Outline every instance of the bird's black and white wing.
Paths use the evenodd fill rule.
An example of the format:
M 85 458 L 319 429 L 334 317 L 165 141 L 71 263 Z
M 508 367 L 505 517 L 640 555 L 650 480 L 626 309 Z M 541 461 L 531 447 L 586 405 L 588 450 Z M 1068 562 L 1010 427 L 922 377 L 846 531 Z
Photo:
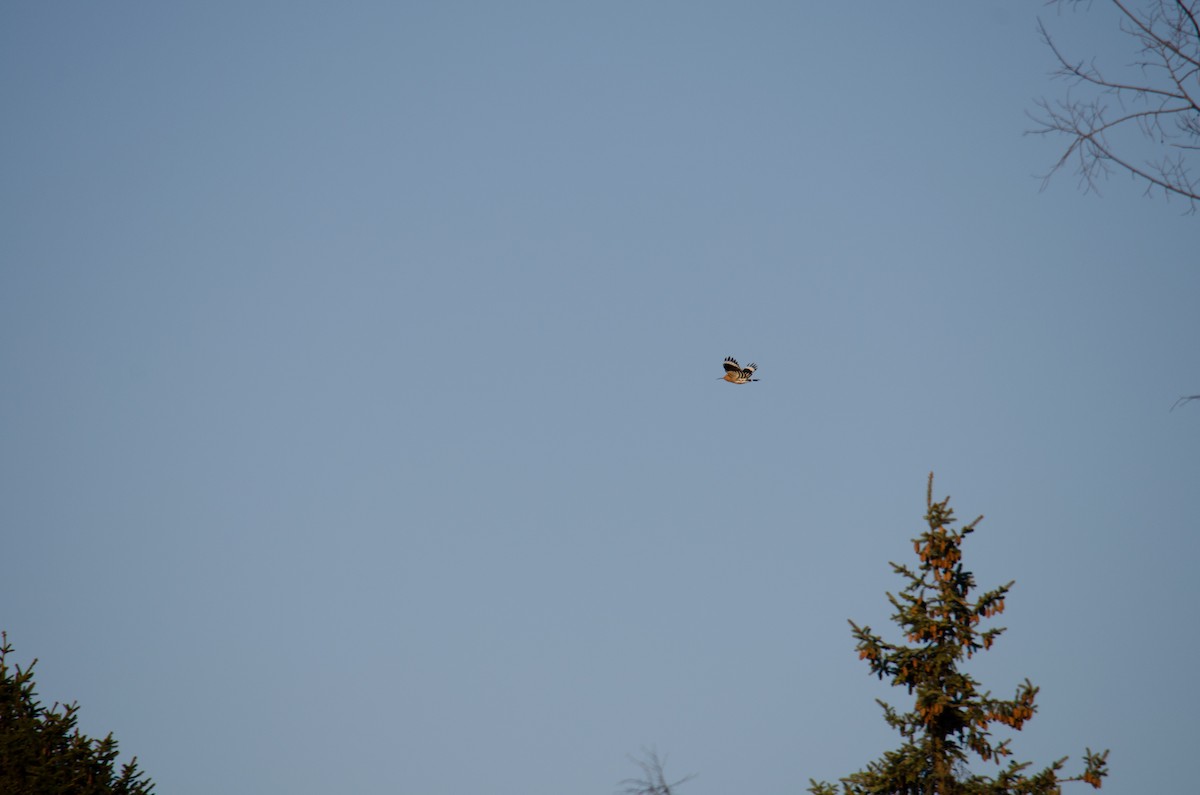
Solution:
M 738 373 L 742 372 L 742 369 L 736 359 L 734 359 L 731 355 L 724 360 L 724 368 L 726 372 L 733 373 Z

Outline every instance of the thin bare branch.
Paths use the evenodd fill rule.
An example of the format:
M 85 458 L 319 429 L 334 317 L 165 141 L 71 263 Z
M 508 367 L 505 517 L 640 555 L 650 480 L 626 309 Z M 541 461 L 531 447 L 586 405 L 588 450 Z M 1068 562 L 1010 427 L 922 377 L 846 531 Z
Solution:
M 1169 411 L 1173 411 L 1175 408 L 1192 400 L 1196 400 L 1200 399 L 1200 395 L 1192 395 L 1190 396 L 1185 396 L 1181 397 L 1174 403 Z
M 642 749 L 642 758 L 629 757 L 642 770 L 643 778 L 635 779 L 626 779 L 620 782 L 626 795 L 675 795 L 675 788 L 693 778 L 695 775 L 689 775 L 673 783 L 668 783 L 664 771 L 666 757 L 660 757 L 655 749 Z
M 1152 50 L 1171 53 L 1196 65 L 1200 65 L 1200 61 L 1196 56 L 1187 54 L 1182 47 L 1171 40 L 1163 37 L 1156 28 L 1156 23 L 1160 21 L 1172 29 L 1181 30 L 1181 26 L 1176 26 L 1169 21 L 1160 1 L 1154 11 L 1150 14 L 1148 19 L 1144 19 L 1126 7 L 1121 0 L 1112 0 L 1113 3 L 1135 27 L 1137 32 L 1128 31 L 1140 38 L 1148 50 Z
M 1058 64 L 1055 75 L 1070 80 L 1085 96 L 1069 96 L 1053 104 L 1043 99 L 1035 103 L 1040 112 L 1030 116 L 1038 125 L 1030 134 L 1063 134 L 1069 138 L 1063 153 L 1043 179 L 1043 189 L 1052 175 L 1074 161 L 1084 192 L 1098 192 L 1097 180 L 1122 170 L 1146 184 L 1147 190 L 1162 190 L 1165 195 L 1186 198 L 1193 213 L 1200 202 L 1200 182 L 1193 175 L 1193 165 L 1200 164 L 1200 133 L 1200 98 L 1192 84 L 1200 73 L 1200 0 L 1153 0 L 1148 10 L 1132 9 L 1128 0 L 1110 0 L 1120 14 L 1120 28 L 1136 42 L 1141 56 L 1131 65 L 1140 69 L 1142 79 L 1112 79 L 1094 62 L 1072 60 L 1059 47 L 1040 19 L 1037 30 Z M 1141 162 L 1124 151 L 1130 144 L 1125 136 L 1108 137 L 1130 127 L 1139 130 L 1146 141 L 1160 149 L 1161 157 L 1150 156 Z M 1104 97 L 1116 102 L 1121 112 L 1109 114 Z M 1079 0 L 1050 0 L 1074 4 Z
M 1192 34 L 1200 41 L 1200 19 L 1197 18 L 1198 14 L 1191 9 L 1181 0 L 1174 0 L 1181 17 L 1190 22 L 1192 29 Z

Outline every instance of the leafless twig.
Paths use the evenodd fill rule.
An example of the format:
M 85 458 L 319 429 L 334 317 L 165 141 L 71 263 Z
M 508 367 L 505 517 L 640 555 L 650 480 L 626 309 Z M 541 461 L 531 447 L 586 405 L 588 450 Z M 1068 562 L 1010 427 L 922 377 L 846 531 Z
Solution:
M 1200 200 L 1200 178 L 1192 172 L 1200 160 L 1200 53 L 1200 0 L 1154 0 L 1148 10 L 1133 10 L 1126 0 L 1110 0 L 1121 16 L 1121 30 L 1136 42 L 1138 55 L 1133 63 L 1142 79 L 1124 80 L 1111 77 L 1094 62 L 1073 61 L 1058 47 L 1044 24 L 1039 21 L 1039 34 L 1058 62 L 1054 75 L 1071 83 L 1065 98 L 1055 101 L 1040 99 L 1030 116 L 1037 126 L 1027 132 L 1040 135 L 1064 135 L 1070 140 L 1065 150 L 1043 179 L 1043 187 L 1056 172 L 1073 164 L 1084 192 L 1098 192 L 1097 180 L 1123 171 L 1145 183 L 1146 191 L 1185 198 L 1194 213 Z M 1145 161 L 1126 153 L 1125 144 L 1113 136 L 1132 127 L 1157 146 L 1158 154 Z M 1081 0 L 1048 0 L 1052 3 L 1077 3 Z
M 1181 397 L 1174 403 L 1169 411 L 1173 411 L 1175 407 L 1190 401 L 1200 399 L 1200 395 L 1194 395 L 1190 396 L 1185 396 Z
M 674 789 L 695 776 L 689 775 L 673 783 L 668 783 L 665 777 L 664 768 L 666 761 L 666 757 L 660 757 L 654 749 L 643 749 L 641 758 L 630 757 L 642 771 L 643 777 L 638 779 L 626 779 L 619 783 L 624 787 L 623 792 L 627 795 L 674 795 Z

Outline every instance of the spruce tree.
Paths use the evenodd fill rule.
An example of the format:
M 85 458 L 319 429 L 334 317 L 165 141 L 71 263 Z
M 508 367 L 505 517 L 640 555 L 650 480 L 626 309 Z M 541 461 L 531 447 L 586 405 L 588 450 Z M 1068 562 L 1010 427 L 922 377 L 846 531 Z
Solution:
M 91 739 L 80 732 L 77 723 L 78 704 L 45 706 L 37 700 L 33 675 L 34 661 L 28 667 L 9 666 L 8 657 L 13 651 L 5 634 L 0 634 L 0 793 L 7 795 L 150 795 L 155 785 L 137 767 L 136 757 L 117 769 L 118 744 L 111 733 L 102 739 Z
M 1049 795 L 1060 792 L 1063 782 L 1083 781 L 1098 789 L 1107 773 L 1107 752 L 1085 751 L 1083 773 L 1068 778 L 1061 775 L 1067 756 L 1035 773 L 1028 771 L 1030 763 L 1013 760 L 1008 738 L 997 742 L 989 729 L 996 723 L 1018 731 L 1035 715 L 1038 689 L 1026 678 L 1011 700 L 993 699 L 961 666 L 974 655 L 990 649 L 1004 628 L 981 629 L 981 623 L 1003 612 L 1011 582 L 971 598 L 977 586 L 973 574 L 962 566 L 963 543 L 984 517 L 980 517 L 956 531 L 949 498 L 935 503 L 932 498 L 933 476 L 931 472 L 927 490 L 927 530 L 912 543 L 919 562 L 915 569 L 892 562 L 892 569 L 907 582 L 900 595 L 886 594 L 895 611 L 891 619 L 902 628 L 905 643 L 893 643 L 850 620 L 859 658 L 867 661 L 871 673 L 915 697 L 911 711 L 901 712 L 879 699 L 887 723 L 902 735 L 903 745 L 841 780 L 843 795 Z M 967 767 L 974 760 L 997 765 L 995 775 L 981 775 Z M 810 780 L 813 795 L 837 795 L 835 785 Z

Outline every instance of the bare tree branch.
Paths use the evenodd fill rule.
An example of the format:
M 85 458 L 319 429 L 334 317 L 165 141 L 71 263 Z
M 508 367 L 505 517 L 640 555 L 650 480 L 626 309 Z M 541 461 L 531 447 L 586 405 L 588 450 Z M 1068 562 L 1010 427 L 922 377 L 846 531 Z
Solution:
M 666 761 L 665 757 L 660 758 L 655 749 L 643 749 L 641 759 L 630 757 L 638 766 L 642 770 L 643 778 L 637 779 L 626 779 L 619 783 L 624 787 L 623 792 L 627 795 L 674 795 L 674 788 L 693 778 L 695 775 L 689 775 L 673 783 L 668 783 L 665 777 L 664 768 Z
M 1173 411 L 1175 407 L 1188 402 L 1194 400 L 1200 399 L 1200 395 L 1193 395 L 1191 396 L 1185 396 L 1181 397 L 1174 403 L 1169 411 Z
M 1176 0 L 1176 5 L 1181 14 L 1190 22 L 1193 35 L 1200 39 L 1200 21 L 1195 13 L 1181 0 Z
M 1054 174 L 1073 163 L 1084 192 L 1099 192 L 1097 181 L 1122 171 L 1145 183 L 1147 191 L 1187 199 L 1191 212 L 1196 212 L 1200 198 L 1200 179 L 1193 172 L 1200 162 L 1200 128 L 1200 0 L 1149 0 L 1150 8 L 1141 12 L 1130 7 L 1128 0 L 1110 0 L 1120 15 L 1120 28 L 1136 42 L 1138 57 L 1130 66 L 1138 67 L 1143 80 L 1112 79 L 1094 63 L 1071 60 L 1057 45 L 1040 19 L 1038 32 L 1058 63 L 1054 75 L 1072 83 L 1065 98 L 1056 102 L 1040 99 L 1030 116 L 1037 126 L 1029 134 L 1066 136 L 1068 143 L 1061 157 L 1043 177 L 1043 189 Z M 1136 130 L 1161 154 L 1143 158 L 1125 152 L 1134 146 L 1123 135 L 1126 130 Z M 1078 4 L 1082 0 L 1048 0 L 1052 3 Z M 1110 101 L 1120 109 L 1114 112 L 1109 108 Z

